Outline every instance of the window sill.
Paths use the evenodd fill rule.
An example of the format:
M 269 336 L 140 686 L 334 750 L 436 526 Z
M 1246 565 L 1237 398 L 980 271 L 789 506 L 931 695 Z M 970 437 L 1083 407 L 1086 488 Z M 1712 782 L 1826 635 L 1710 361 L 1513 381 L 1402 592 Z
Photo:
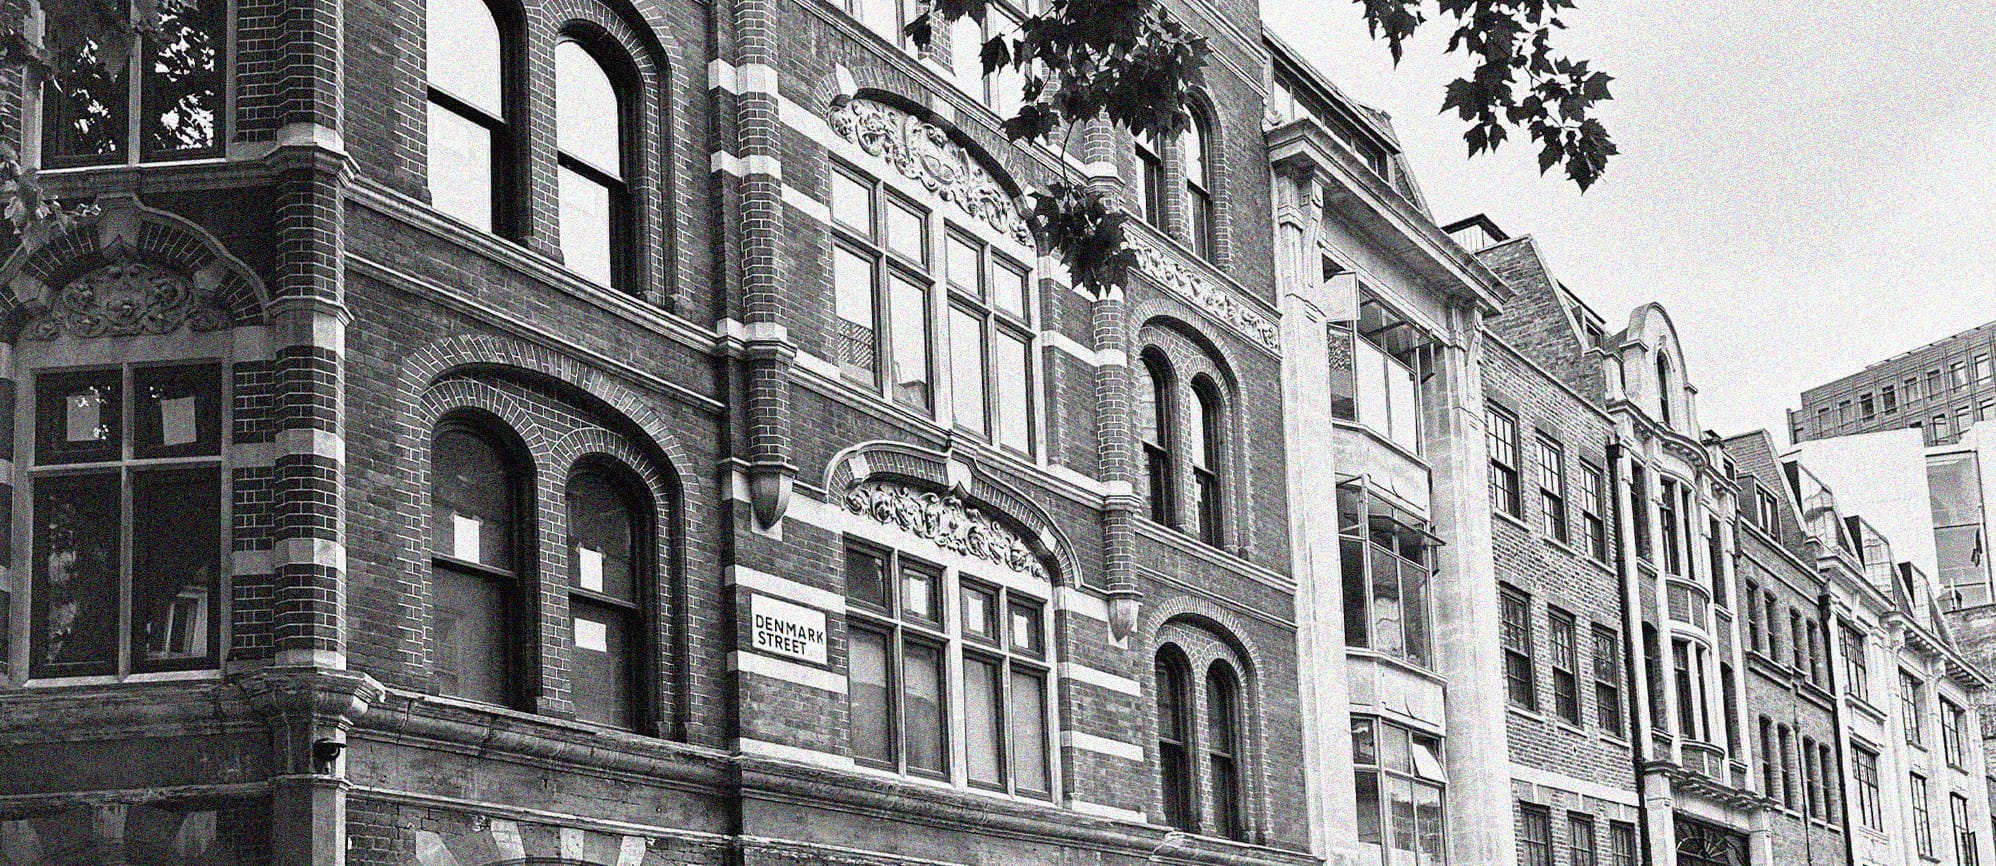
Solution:
M 1509 512 L 1494 507 L 1489 511 L 1493 519 L 1501 519 L 1511 524 L 1520 530 L 1530 532 L 1531 528 L 1527 525 L 1521 516 L 1514 515 Z
M 80 687 L 134 685 L 157 683 L 202 681 L 218 681 L 224 677 L 220 669 L 201 669 L 197 670 L 138 673 L 121 676 L 106 675 L 67 677 L 47 677 L 27 680 L 21 683 L 21 689 L 56 689 Z
M 1548 718 L 1540 711 L 1530 709 L 1511 703 L 1507 703 L 1507 714 L 1516 715 L 1541 724 L 1548 722 Z

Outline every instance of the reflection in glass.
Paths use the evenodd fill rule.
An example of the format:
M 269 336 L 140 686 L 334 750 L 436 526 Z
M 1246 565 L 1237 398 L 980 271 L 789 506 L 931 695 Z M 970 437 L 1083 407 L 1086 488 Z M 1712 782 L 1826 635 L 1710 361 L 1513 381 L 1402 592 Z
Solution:
M 33 621 L 31 677 L 49 677 L 112 674 L 117 672 L 121 545 L 119 515 L 119 477 L 114 471 L 79 475 L 50 476 L 35 479 Z
M 227 0 L 184 0 L 182 4 L 159 3 L 159 34 L 147 38 L 149 57 L 141 69 L 145 127 L 142 132 L 145 159 L 168 159 L 205 155 L 217 145 L 223 83 L 223 63 Z
M 140 670 L 173 669 L 207 661 L 213 654 L 219 626 L 214 605 L 220 579 L 220 482 L 214 469 L 205 468 L 146 471 L 134 474 L 132 494 L 134 513 L 147 515 L 133 524 L 133 645 L 145 648 Z

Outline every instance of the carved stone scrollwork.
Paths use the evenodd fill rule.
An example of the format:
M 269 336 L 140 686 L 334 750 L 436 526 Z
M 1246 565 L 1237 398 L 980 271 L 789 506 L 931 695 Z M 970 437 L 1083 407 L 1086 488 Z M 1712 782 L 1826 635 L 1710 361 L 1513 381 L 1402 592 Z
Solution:
M 898 108 L 869 99 L 853 98 L 834 108 L 827 121 L 837 134 L 892 165 L 898 172 L 1022 244 L 1032 246 L 1032 236 L 1014 200 L 965 149 L 951 140 L 945 130 Z
M 185 325 L 196 331 L 212 331 L 229 327 L 231 317 L 186 276 L 141 262 L 127 261 L 108 264 L 79 276 L 47 298 L 47 306 L 28 322 L 22 334 L 27 340 L 52 341 L 65 332 L 79 338 L 168 334 Z
M 1019 536 L 982 511 L 966 504 L 956 496 L 923 491 L 890 481 L 862 481 L 851 487 L 843 502 L 848 511 L 903 530 L 955 552 L 992 562 L 1008 569 L 1044 580 L 1049 579 L 1045 568 L 1031 547 Z
M 1169 290 L 1189 300 L 1230 327 L 1240 332 L 1271 351 L 1280 352 L 1280 332 L 1276 325 L 1248 308 L 1245 304 L 1189 268 L 1148 244 L 1132 239 L 1129 245 L 1135 253 L 1140 268 Z

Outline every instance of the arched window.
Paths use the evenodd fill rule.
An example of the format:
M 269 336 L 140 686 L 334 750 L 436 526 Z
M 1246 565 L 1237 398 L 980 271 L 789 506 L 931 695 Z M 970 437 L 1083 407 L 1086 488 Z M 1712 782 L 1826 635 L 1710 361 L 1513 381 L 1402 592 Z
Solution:
M 1217 246 L 1213 197 L 1211 192 L 1209 172 L 1211 165 L 1210 139 L 1204 118 L 1195 112 L 1180 139 L 1180 147 L 1187 197 L 1187 215 L 1186 226 L 1189 241 L 1195 253 L 1204 259 L 1213 260 Z
M 1146 223 L 1163 231 L 1166 189 L 1163 158 L 1155 137 L 1147 134 L 1140 134 L 1134 138 L 1134 152 L 1139 166 L 1140 186 L 1138 190 L 1140 205 L 1139 212 Z
M 1209 667 L 1206 679 L 1208 720 L 1206 741 L 1216 832 L 1230 839 L 1246 841 L 1247 832 L 1241 786 L 1241 736 L 1239 679 L 1225 662 L 1216 661 Z
M 564 261 L 571 270 L 602 285 L 627 288 L 630 209 L 626 172 L 626 146 L 632 139 L 624 89 L 617 87 L 603 63 L 575 38 L 564 38 L 555 47 L 560 238 Z
M 482 0 L 427 0 L 428 121 L 428 183 L 435 208 L 483 230 L 499 232 L 507 228 L 505 200 L 511 161 L 509 40 L 494 9 Z
M 1193 435 L 1188 437 L 1187 450 L 1192 466 L 1201 541 L 1214 546 L 1222 546 L 1224 542 L 1222 477 L 1224 424 L 1219 394 L 1212 380 L 1202 375 L 1194 379 L 1192 389 L 1197 403 L 1198 417 L 1189 430 Z
M 1193 727 L 1190 664 L 1176 647 L 1167 645 L 1159 651 L 1155 663 L 1155 679 L 1157 694 L 1158 759 L 1165 820 L 1169 826 L 1188 831 L 1197 831 L 1196 790 L 1192 766 Z
M 652 536 L 649 510 L 643 506 L 642 487 L 624 468 L 604 461 L 581 464 L 571 475 L 566 490 L 570 561 L 571 683 L 576 715 L 581 720 L 636 729 L 644 724 L 640 678 L 646 644 L 643 605 L 647 559 L 645 541 Z
M 1673 426 L 1673 394 L 1672 371 L 1670 360 L 1666 354 L 1659 352 L 1656 356 L 1656 375 L 1658 395 L 1659 418 L 1666 427 Z
M 434 633 L 438 650 L 434 673 L 441 693 L 496 704 L 513 704 L 516 696 L 513 612 L 520 593 L 524 553 L 519 518 L 524 488 L 524 475 L 491 434 L 460 422 L 445 422 L 433 439 L 431 472 Z
M 1175 508 L 1173 480 L 1171 422 L 1172 414 L 1171 385 L 1172 379 L 1168 361 L 1156 349 L 1145 351 L 1141 358 L 1145 381 L 1138 382 L 1137 395 L 1138 405 L 1137 424 L 1145 455 L 1151 520 L 1161 524 L 1172 525 Z

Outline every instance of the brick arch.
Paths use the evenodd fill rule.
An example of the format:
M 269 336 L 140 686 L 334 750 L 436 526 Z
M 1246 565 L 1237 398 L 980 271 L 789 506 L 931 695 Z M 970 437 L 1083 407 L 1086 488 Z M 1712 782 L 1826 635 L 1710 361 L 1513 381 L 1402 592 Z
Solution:
M 131 333 L 163 333 L 183 326 L 203 330 L 262 324 L 270 297 L 265 283 L 249 266 L 229 252 L 212 234 L 183 216 L 145 206 L 133 193 L 99 197 L 97 213 L 44 243 L 18 247 L 0 267 L 0 341 L 11 342 L 20 337 L 51 338 L 64 329 L 74 331 L 81 319 L 56 303 L 56 293 L 106 269 L 119 269 L 142 274 L 160 273 L 188 289 L 184 297 L 158 298 L 144 324 Z M 105 332 L 78 336 L 128 335 L 116 322 Z
M 1141 303 L 1131 321 L 1138 323 L 1131 336 L 1131 358 L 1137 358 L 1148 349 L 1157 348 L 1170 363 L 1175 393 L 1183 396 L 1172 418 L 1175 430 L 1184 430 L 1187 424 L 1198 422 L 1192 384 L 1202 376 L 1214 383 L 1213 392 L 1220 402 L 1219 411 L 1226 428 L 1221 446 L 1226 482 L 1223 491 L 1223 539 L 1234 549 L 1242 548 L 1253 535 L 1256 505 L 1248 460 L 1251 430 L 1243 410 L 1243 400 L 1232 360 L 1218 343 L 1162 302 L 1154 300 Z
M 1176 646 L 1190 661 L 1197 710 L 1205 709 L 1205 676 L 1214 661 L 1227 661 L 1233 668 L 1241 695 L 1242 753 L 1237 755 L 1243 789 L 1243 810 L 1251 841 L 1265 837 L 1274 820 L 1267 794 L 1269 780 L 1267 768 L 1273 764 L 1264 747 L 1269 740 L 1262 673 L 1266 669 L 1263 650 L 1247 638 L 1246 622 L 1238 615 L 1204 599 L 1176 594 L 1148 603 L 1135 632 L 1144 644 L 1141 658 L 1153 660 L 1166 644 Z M 1141 681 L 1146 698 L 1141 724 L 1147 742 L 1156 742 L 1156 684 L 1150 666 L 1146 663 Z M 1150 805 L 1162 815 L 1161 790 Z M 1198 773 L 1202 786 L 1210 785 L 1209 771 Z M 1195 718 L 1195 725 L 1204 730 L 1205 718 Z
M 1207 190 L 1213 201 L 1214 219 L 1214 244 L 1212 264 L 1223 269 L 1235 261 L 1232 242 L 1231 199 L 1228 187 L 1221 179 L 1231 177 L 1227 151 L 1234 131 L 1223 126 L 1214 98 L 1203 85 L 1195 85 L 1188 94 L 1187 109 L 1191 114 L 1187 122 L 1201 121 L 1207 144 Z M 1171 146 L 1173 153 L 1169 158 L 1177 162 L 1176 187 L 1168 192 L 1175 201 L 1182 201 L 1184 187 L 1182 139 L 1175 139 Z M 1180 216 L 1181 228 L 1189 232 L 1191 225 L 1188 213 Z M 1191 238 L 1182 238 L 1189 250 L 1193 246 Z

